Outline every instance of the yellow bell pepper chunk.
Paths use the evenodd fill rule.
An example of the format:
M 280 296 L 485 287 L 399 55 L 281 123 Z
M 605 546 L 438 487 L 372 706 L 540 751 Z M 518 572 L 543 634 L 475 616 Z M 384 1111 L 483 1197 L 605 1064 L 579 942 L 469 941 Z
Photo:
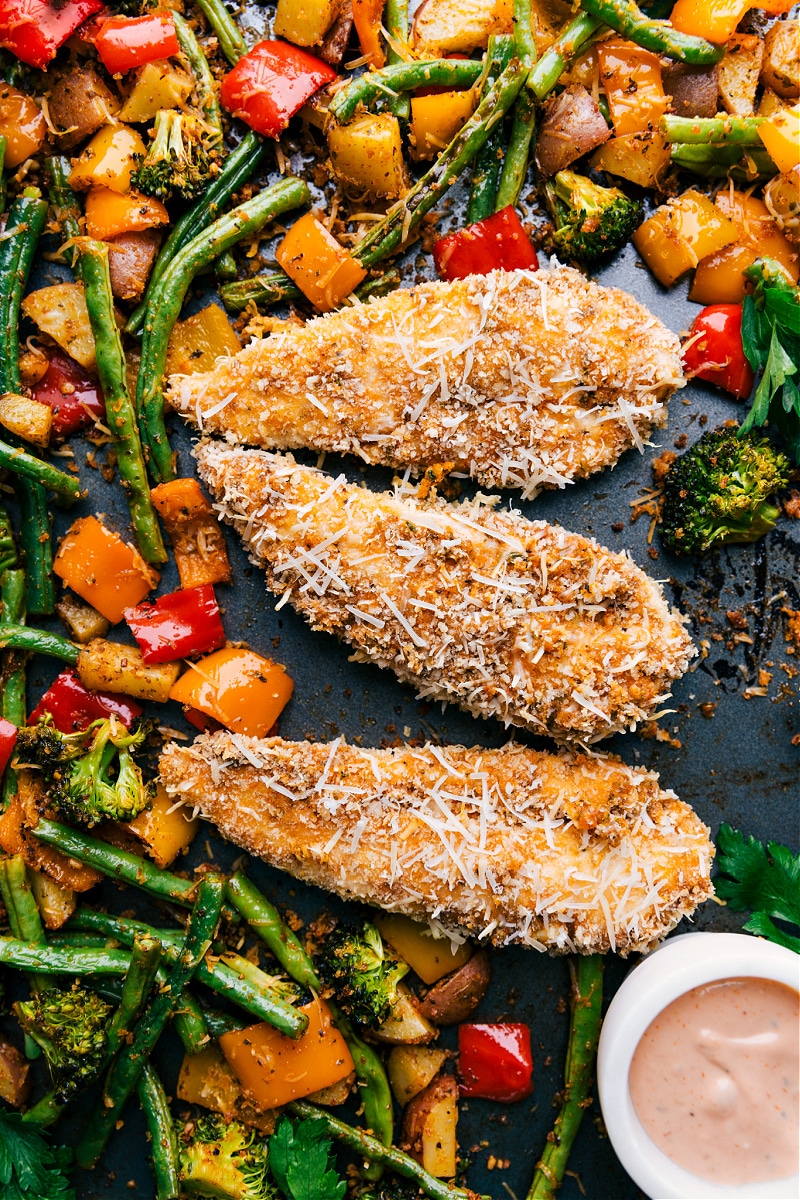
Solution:
M 775 112 L 761 124 L 758 131 L 760 139 L 781 173 L 787 173 L 800 164 L 800 104 L 796 104 L 790 109 Z
M 151 808 L 141 813 L 126 826 L 145 847 L 159 868 L 168 868 L 181 852 L 190 846 L 199 829 L 199 820 L 190 818 L 190 811 L 183 805 L 176 806 L 175 800 L 169 796 L 161 784 L 157 784 Z
M 683 33 L 704 38 L 718 45 L 726 43 L 747 11 L 753 6 L 752 0 L 677 0 L 670 16 L 670 22 L 675 29 Z
M 633 236 L 634 245 L 658 280 L 665 286 L 669 286 L 687 270 L 697 265 L 700 260 L 737 240 L 737 229 L 733 222 L 719 212 L 707 196 L 690 189 L 678 198 L 661 207 L 637 229 Z
M 231 356 L 241 350 L 241 344 L 222 308 L 213 303 L 194 315 L 176 324 L 169 339 L 166 368 L 166 374 L 190 374 L 210 371 L 218 358 Z
M 222 1035 L 219 1040 L 220 1047 L 248 1097 L 261 1110 L 274 1109 L 337 1083 L 348 1076 L 355 1069 L 351 1054 L 341 1033 L 333 1025 L 330 1010 L 324 1001 L 316 999 L 299 1009 L 309 1017 L 308 1030 L 297 1040 L 281 1034 L 270 1025 L 262 1023 Z
M 331 234 L 312 213 L 306 213 L 291 227 L 276 250 L 276 258 L 279 264 L 319 312 L 327 312 L 339 305 L 365 278 L 367 272 Z
M 91 139 L 81 155 L 74 163 L 69 179 L 70 186 L 77 190 L 86 190 L 95 186 L 103 186 L 121 194 L 129 191 L 131 174 L 136 165 L 135 155 L 145 155 L 146 148 L 142 138 L 138 132 L 122 124 L 109 124 L 100 129 Z
M 13 169 L 40 150 L 47 134 L 47 125 L 42 112 L 33 99 L 8 83 L 0 83 L 0 135 L 6 138 L 4 166 Z
M 411 98 L 410 140 L 412 157 L 417 160 L 425 160 L 437 157 L 471 116 L 476 106 L 476 93 L 471 89 Z
M 293 693 L 293 682 L 282 666 L 248 649 L 227 647 L 190 664 L 188 669 L 172 688 L 170 698 L 188 707 L 197 709 L 218 721 L 234 732 L 254 737 L 266 737 Z
M 94 186 L 88 193 L 85 204 L 86 228 L 88 236 L 103 240 L 122 234 L 146 230 L 169 222 L 169 215 L 164 205 L 157 199 L 134 190 L 124 194 L 104 186 Z
M 157 583 L 159 575 L 148 566 L 136 549 L 103 525 L 93 516 L 80 518 L 71 526 L 61 543 L 53 565 L 54 572 L 69 587 L 113 624 L 122 620 L 125 610 L 140 603 Z
M 453 952 L 448 938 L 435 938 L 428 927 L 402 914 L 381 913 L 375 916 L 374 923 L 383 937 L 426 984 L 432 984 L 464 965 L 473 956 L 472 944 L 464 943 Z
M 622 136 L 655 128 L 669 103 L 663 87 L 660 60 L 658 56 L 624 39 L 613 38 L 598 44 L 597 50 L 600 67 L 600 81 L 605 90 L 616 136 Z
M 388 113 L 375 114 L 365 113 L 344 126 L 332 122 L 327 135 L 328 146 L 334 175 L 342 183 L 374 197 L 397 198 L 404 191 L 406 184 L 400 129 L 398 118 Z

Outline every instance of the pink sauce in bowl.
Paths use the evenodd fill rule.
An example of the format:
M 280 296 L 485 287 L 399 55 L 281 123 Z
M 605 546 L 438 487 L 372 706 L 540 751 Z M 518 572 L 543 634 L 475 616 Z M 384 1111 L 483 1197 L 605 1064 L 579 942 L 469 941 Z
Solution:
M 630 1095 L 639 1120 L 654 1144 L 671 1160 L 694 1175 L 721 1184 L 741 1185 L 785 1178 L 797 1173 L 800 1120 L 798 1105 L 798 1063 L 800 1059 L 800 994 L 784 984 L 757 977 L 723 979 L 691 989 L 666 1006 L 652 1021 L 636 1046 L 629 1072 Z

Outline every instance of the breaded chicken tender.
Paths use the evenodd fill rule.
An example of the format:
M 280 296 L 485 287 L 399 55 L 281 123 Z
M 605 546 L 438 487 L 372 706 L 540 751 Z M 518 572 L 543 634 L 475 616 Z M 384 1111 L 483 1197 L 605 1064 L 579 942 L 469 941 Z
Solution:
M 437 498 L 424 503 L 409 493 L 374 492 L 296 463 L 291 456 L 234 448 L 208 441 L 196 449 L 200 474 L 217 497 L 219 512 L 241 533 L 254 561 L 266 569 L 268 586 L 307 618 L 313 628 L 334 633 L 354 648 L 354 658 L 390 669 L 423 697 L 456 703 L 469 712 L 565 740 L 595 741 L 652 716 L 668 695 L 671 682 L 685 670 L 694 652 L 680 616 L 668 608 L 660 588 L 624 554 L 610 552 L 586 537 L 474 501 L 454 505 Z
M 568 267 L 539 272 L 496 272 L 450 283 L 433 282 L 397 291 L 366 306 L 352 307 L 284 329 L 219 362 L 210 373 L 171 377 L 168 400 L 206 433 L 223 433 L 230 440 L 267 449 L 307 448 L 356 454 L 366 462 L 421 471 L 447 462 L 487 487 L 520 489 L 530 499 L 543 487 L 559 487 L 615 463 L 623 451 L 635 445 L 641 449 L 652 429 L 665 423 L 667 397 L 683 383 L 679 340 L 627 292 L 598 285 Z
M 223 835 L 271 865 L 341 895 L 400 912 L 457 933 L 558 952 L 602 953 L 612 949 L 623 955 L 650 946 L 712 894 L 710 867 L 714 852 L 708 830 L 688 805 L 660 788 L 655 774 L 628 767 L 615 757 L 578 754 L 549 755 L 511 743 L 500 750 L 430 745 L 382 750 L 357 748 L 340 739 L 330 744 L 253 739 L 223 732 L 199 738 L 192 746 L 167 745 L 159 761 L 162 781 L 171 795 L 216 824 Z

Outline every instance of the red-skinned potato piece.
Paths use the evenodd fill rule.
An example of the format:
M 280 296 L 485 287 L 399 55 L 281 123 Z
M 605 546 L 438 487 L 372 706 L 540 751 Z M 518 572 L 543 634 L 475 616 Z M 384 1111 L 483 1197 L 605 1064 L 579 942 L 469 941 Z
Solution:
M 458 1101 L 459 1089 L 455 1079 L 449 1075 L 439 1075 L 421 1092 L 410 1101 L 404 1111 L 401 1139 L 402 1147 L 431 1174 L 439 1178 L 453 1178 L 457 1168 L 457 1151 L 456 1128 L 458 1117 Z
M 455 1025 L 470 1018 L 487 992 L 491 979 L 491 966 L 489 954 L 485 949 L 479 949 L 465 965 L 433 986 L 419 1005 L 421 1014 L 438 1026 Z
M 117 235 L 106 240 L 109 247 L 109 269 L 113 294 L 119 299 L 131 302 L 138 301 L 143 292 L 162 241 L 162 232 L 158 229 L 149 229 Z
M 710 67 L 695 67 L 684 63 L 671 61 L 661 67 L 664 90 L 671 98 L 670 110 L 677 115 L 691 118 L 716 116 L 718 103 L 718 72 L 716 64 Z
M 578 158 L 586 154 L 609 139 L 611 132 L 597 103 L 585 87 L 578 85 L 572 85 L 556 96 L 550 97 L 545 104 L 536 147 L 536 162 L 542 174 L 548 177 L 567 167 Z

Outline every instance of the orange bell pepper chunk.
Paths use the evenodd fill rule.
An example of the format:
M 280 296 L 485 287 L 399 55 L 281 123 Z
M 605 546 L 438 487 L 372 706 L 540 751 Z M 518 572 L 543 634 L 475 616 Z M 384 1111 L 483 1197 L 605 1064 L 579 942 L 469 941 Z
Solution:
M 366 271 L 330 233 L 312 213 L 306 213 L 292 226 L 277 248 L 275 256 L 279 264 L 320 312 L 327 312 L 342 302 L 366 276 Z
M 800 164 L 800 104 L 795 104 L 791 109 L 781 110 L 764 120 L 758 130 L 759 136 L 767 151 L 781 173 L 788 173 Z
M 151 490 L 151 499 L 163 522 L 171 542 L 182 588 L 186 588 L 231 581 L 231 569 L 221 528 L 210 503 L 203 493 L 196 479 L 180 478 L 158 486 Z
M 701 37 L 720 45 L 726 43 L 747 11 L 753 6 L 752 0 L 677 0 L 670 16 L 670 22 L 675 29 L 683 33 Z
M 355 1069 L 351 1054 L 341 1033 L 333 1025 L 330 1010 L 324 1001 L 317 999 L 299 1009 L 309 1017 L 308 1030 L 297 1040 L 281 1034 L 267 1023 L 261 1023 L 222 1035 L 218 1044 L 240 1082 L 245 1093 L 260 1110 L 274 1109 L 341 1081 Z
M 189 669 L 177 680 L 170 693 L 170 698 L 188 707 L 197 709 L 218 721 L 231 731 L 253 737 L 266 736 L 292 695 L 294 685 L 284 667 L 248 649 L 229 647 L 215 652 L 189 665 Z
M 100 240 L 104 240 L 121 234 L 146 230 L 169 222 L 169 215 L 164 205 L 158 200 L 133 190 L 125 195 L 102 186 L 95 186 L 88 193 L 85 204 L 86 228 L 89 236 Z
M 190 846 L 199 829 L 199 820 L 191 818 L 190 810 L 182 805 L 177 807 L 174 799 L 167 794 L 163 786 L 159 783 L 150 809 L 144 811 L 125 826 L 144 846 L 159 868 L 168 868 L 182 851 Z
M 10 856 L 20 855 L 28 866 L 42 872 L 65 888 L 80 892 L 88 890 L 102 880 L 102 875 L 93 868 L 80 863 L 57 850 L 36 840 L 34 827 L 39 815 L 31 807 L 31 797 L 33 790 L 37 792 L 39 803 L 42 799 L 41 789 L 38 783 L 30 787 L 23 783 L 26 771 L 19 775 L 21 792 L 14 796 L 0 816 L 0 849 Z
M 380 68 L 385 64 L 385 54 L 380 34 L 382 17 L 384 6 L 384 0 L 352 0 L 353 21 L 363 55 L 368 56 L 371 67 Z
M 634 245 L 658 280 L 665 286 L 669 286 L 687 270 L 696 266 L 701 259 L 737 241 L 738 233 L 735 224 L 720 212 L 706 195 L 689 189 L 679 197 L 662 206 L 634 232 L 632 240 Z
M 658 56 L 624 39 L 614 38 L 596 45 L 600 69 L 600 80 L 605 90 L 616 136 L 623 136 L 655 128 L 669 103 L 663 87 L 660 60 Z
M 140 603 L 157 583 L 160 576 L 144 560 L 135 548 L 123 541 L 119 535 L 109 530 L 94 516 L 77 519 L 62 541 L 54 562 L 53 569 L 63 582 L 113 624 L 122 620 L 126 609 Z

